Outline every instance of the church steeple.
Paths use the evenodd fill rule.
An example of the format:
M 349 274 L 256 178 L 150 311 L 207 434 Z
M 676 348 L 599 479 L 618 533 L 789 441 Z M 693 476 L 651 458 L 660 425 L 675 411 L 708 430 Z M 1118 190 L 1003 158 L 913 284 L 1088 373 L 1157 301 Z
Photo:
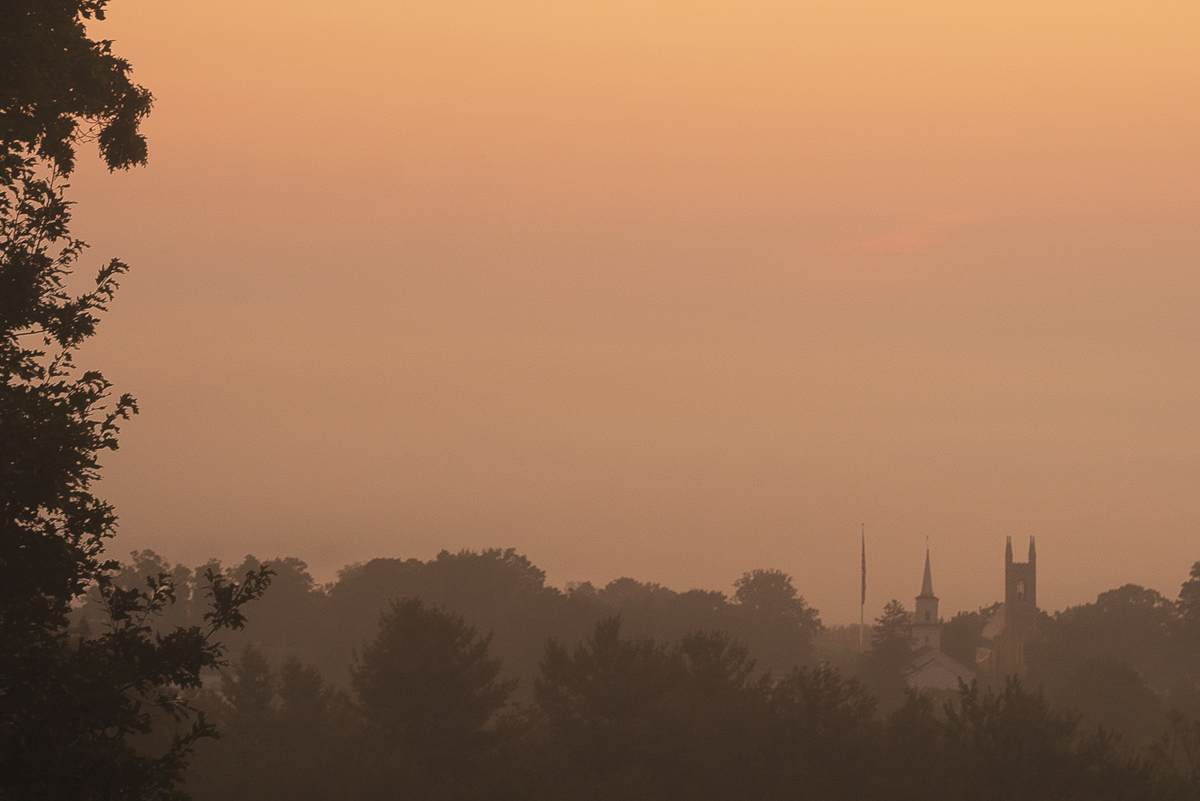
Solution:
M 919 597 L 924 598 L 935 598 L 932 587 L 930 556 L 929 549 L 927 548 L 922 589 Z
M 932 585 L 930 553 L 927 546 L 921 594 L 915 598 L 915 608 L 912 629 L 914 647 L 919 648 L 928 646 L 935 650 L 940 650 L 940 622 L 938 612 L 938 598 L 934 595 Z

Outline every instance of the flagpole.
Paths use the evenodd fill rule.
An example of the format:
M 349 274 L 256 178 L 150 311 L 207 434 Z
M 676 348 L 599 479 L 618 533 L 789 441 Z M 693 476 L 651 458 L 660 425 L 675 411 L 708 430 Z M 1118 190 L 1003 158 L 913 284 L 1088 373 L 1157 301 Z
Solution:
M 860 609 L 860 625 L 859 648 L 860 654 L 864 649 L 864 635 L 865 619 L 864 615 L 865 609 L 866 581 L 865 533 L 865 524 L 863 522 L 861 536 L 862 553 L 861 568 L 861 586 Z

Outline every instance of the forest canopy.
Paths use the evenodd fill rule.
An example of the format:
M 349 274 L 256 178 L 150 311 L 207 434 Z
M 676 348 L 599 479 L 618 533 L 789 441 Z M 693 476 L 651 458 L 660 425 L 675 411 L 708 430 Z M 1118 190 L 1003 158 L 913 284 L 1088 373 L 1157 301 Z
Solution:
M 1200 675 L 1192 600 L 1200 583 L 1200 564 L 1195 565 L 1175 601 L 1131 584 L 1102 594 L 1093 602 L 1044 616 L 1027 675 L 1017 680 L 982 680 L 954 691 L 914 693 L 905 686 L 905 663 L 912 655 L 909 612 L 895 600 L 874 623 L 866 652 L 857 652 L 858 627 L 825 627 L 786 573 L 754 570 L 731 582 L 732 593 L 675 590 L 631 578 L 554 588 L 535 565 L 512 549 L 439 553 L 434 559 L 378 559 L 345 568 L 327 586 L 316 583 L 301 559 L 276 558 L 277 581 L 233 646 L 240 657 L 222 679 L 197 695 L 197 702 L 228 735 L 200 750 L 188 783 L 197 798 L 312 797 L 350 786 L 362 798 L 383 798 L 398 783 L 413 788 L 416 797 L 640 798 L 967 797 L 1024 798 L 1193 798 L 1200 785 Z M 186 589 L 197 572 L 141 551 L 121 573 L 122 583 L 165 571 Z M 995 606 L 956 615 L 942 627 L 958 649 L 973 649 Z M 259 560 L 249 556 L 229 574 L 255 569 Z M 451 733 L 432 728 L 460 720 Z M 175 614 L 189 608 L 185 592 Z

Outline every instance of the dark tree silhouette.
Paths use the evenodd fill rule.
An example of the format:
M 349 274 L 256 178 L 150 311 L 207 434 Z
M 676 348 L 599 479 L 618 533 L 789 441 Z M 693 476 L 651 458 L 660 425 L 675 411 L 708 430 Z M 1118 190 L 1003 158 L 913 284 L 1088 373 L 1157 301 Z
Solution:
M 1190 666 L 1186 679 L 1194 685 L 1200 682 L 1200 562 L 1195 562 L 1190 571 L 1189 579 L 1182 584 L 1176 604 L 1177 614 L 1174 632 L 1184 663 Z
M 1138 801 L 1160 798 L 1189 798 L 1189 794 L 1170 791 L 1153 777 L 1149 763 L 1126 750 L 1109 733 L 1081 731 L 1076 715 L 1052 708 L 1040 692 L 1028 692 L 1013 678 L 999 691 L 977 685 L 961 686 L 956 697 L 937 707 L 929 696 L 914 693 L 889 717 L 876 773 L 877 797 L 903 799 L 943 798 L 970 798 L 1031 801 L 1111 799 Z
M 111 42 L 90 40 L 84 27 L 88 19 L 103 19 L 108 0 L 5 0 L 0 31 L 0 55 L 4 80 L 0 87 L 0 137 L 3 157 L 27 154 L 65 175 L 74 169 L 75 146 L 82 138 L 94 139 L 107 166 L 113 170 L 147 163 L 146 139 L 137 128 L 150 109 L 153 100 L 149 92 L 129 79 L 130 63 L 111 52 Z
M 904 699 L 907 688 L 905 673 L 913 655 L 911 627 L 911 616 L 899 600 L 892 600 L 885 606 L 883 614 L 876 620 L 871 637 L 871 650 L 865 654 L 862 676 L 867 686 L 879 701 L 882 709 L 888 711 L 895 709 Z
M 1168 720 L 1161 701 L 1134 669 L 1127 664 L 1107 659 L 1089 659 L 1071 673 L 1060 679 L 1050 699 L 1057 707 L 1077 711 L 1081 717 L 1081 723 L 1088 728 L 1099 726 L 1114 732 L 1119 732 L 1126 742 L 1140 748 L 1148 745 L 1166 730 Z
M 669 764 L 678 746 L 675 711 L 669 699 L 684 675 L 684 664 L 666 648 L 648 637 L 625 638 L 621 635 L 622 619 L 615 617 L 599 622 L 586 642 L 570 650 L 554 640 L 548 645 L 536 687 L 537 702 L 552 734 L 548 746 L 557 749 L 559 763 L 553 777 L 564 797 L 633 798 L 661 797 L 666 779 L 663 764 Z
M 219 725 L 221 740 L 199 746 L 189 774 L 188 789 L 201 801 L 238 801 L 256 799 L 320 800 L 345 797 L 360 769 L 357 719 L 346 696 L 327 685 L 315 669 L 290 658 L 275 672 L 262 652 L 250 646 L 222 677 L 219 691 L 208 687 L 196 702 Z
M 500 680 L 500 662 L 487 654 L 490 636 L 482 636 L 459 617 L 414 598 L 395 601 L 380 617 L 378 636 L 357 654 L 351 677 L 361 713 L 369 725 L 367 736 L 377 760 L 371 778 L 384 784 L 399 783 L 414 789 L 417 797 L 469 795 L 469 783 L 482 758 L 494 744 L 494 730 L 488 726 L 514 690 L 517 682 Z
M 1161 778 L 1167 797 L 1185 799 L 1200 799 L 1200 719 L 1190 719 L 1176 711 L 1169 714 L 1169 725 L 1158 741 L 1151 746 L 1150 753 L 1157 775 Z M 1198 572 L 1194 567 L 1193 576 Z
M 88 39 L 85 21 L 103 17 L 106 0 L 10 0 L 0 5 L 0 696 L 0 797 L 41 799 L 154 798 L 170 796 L 195 740 L 212 730 L 198 717 L 158 754 L 136 750 L 133 737 L 151 732 L 161 712 L 177 719 L 189 715 L 180 690 L 199 686 L 201 670 L 220 664 L 222 649 L 212 635 L 245 622 L 239 607 L 264 591 L 271 571 L 259 570 L 240 583 L 209 573 L 204 590 L 212 604 L 201 623 L 156 632 L 152 622 L 175 598 L 169 576 L 153 576 L 140 587 L 122 588 L 112 580 L 118 564 L 105 558 L 104 546 L 117 524 L 113 508 L 92 493 L 102 451 L 116 449 L 119 424 L 137 410 L 132 396 L 111 397 L 110 385 L 99 372 L 77 370 L 73 358 L 112 298 L 125 265 L 114 259 L 97 271 L 94 289 L 75 296 L 65 286 L 85 245 L 69 235 L 70 210 L 62 191 L 81 139 L 94 139 L 110 170 L 146 162 L 146 145 L 137 125 L 150 108 L 150 94 L 129 80 L 129 64 L 111 53 L 109 43 Z M 68 637 L 69 611 L 94 584 L 107 618 L 99 636 Z
M 948 785 L 956 788 L 951 797 L 985 797 L 1005 799 L 1139 799 L 1152 798 L 1148 764 L 1123 751 L 1108 733 L 1080 733 L 1076 715 L 1053 709 L 1040 692 L 1029 692 L 1011 677 L 1002 691 L 982 690 L 976 685 L 961 688 L 957 703 L 947 704 L 942 733 L 953 770 Z
M 667 735 L 680 745 L 675 763 L 664 767 L 674 797 L 701 800 L 760 796 L 765 788 L 764 742 L 765 722 L 768 718 L 769 676 L 755 676 L 755 661 L 749 658 L 747 649 L 720 632 L 693 632 L 683 637 L 673 649 L 684 666 L 680 682 L 671 695 L 670 702 L 678 711 L 677 733 Z
M 812 650 L 813 639 L 822 626 L 817 610 L 811 607 L 797 591 L 789 575 L 778 570 L 757 569 L 746 573 L 735 581 L 734 605 L 743 618 L 741 628 L 747 646 L 763 667 L 782 673 L 796 666 L 805 664 Z
M 771 762 L 778 775 L 775 783 L 783 788 L 782 797 L 845 798 L 865 797 L 872 768 L 871 757 L 877 746 L 874 719 L 875 702 L 858 681 L 845 679 L 835 671 L 824 669 L 794 669 L 772 688 L 770 703 L 772 718 L 767 747 L 772 755 Z
M 1000 604 L 996 603 L 988 607 L 983 607 L 975 612 L 961 612 L 956 614 L 942 626 L 941 637 L 941 650 L 965 666 L 975 666 L 977 649 L 985 644 L 981 635 L 987 623 L 995 613 Z
M 1186 620 L 1192 621 L 1196 626 L 1200 628 L 1200 562 L 1195 562 L 1191 568 L 1188 579 L 1181 587 L 1177 604 L 1180 615 Z

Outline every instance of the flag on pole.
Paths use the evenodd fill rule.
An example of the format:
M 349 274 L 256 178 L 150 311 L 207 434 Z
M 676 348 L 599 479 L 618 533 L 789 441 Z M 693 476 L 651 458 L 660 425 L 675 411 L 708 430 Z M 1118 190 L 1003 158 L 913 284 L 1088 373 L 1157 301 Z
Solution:
M 865 522 L 862 526 L 862 577 L 861 590 L 860 613 L 859 648 L 860 654 L 863 650 L 864 646 L 864 618 L 866 591 L 866 569 L 865 546 Z
M 865 552 L 865 524 L 862 533 L 862 552 L 861 575 L 861 596 L 860 605 L 865 606 L 866 592 L 866 578 L 867 572 Z

